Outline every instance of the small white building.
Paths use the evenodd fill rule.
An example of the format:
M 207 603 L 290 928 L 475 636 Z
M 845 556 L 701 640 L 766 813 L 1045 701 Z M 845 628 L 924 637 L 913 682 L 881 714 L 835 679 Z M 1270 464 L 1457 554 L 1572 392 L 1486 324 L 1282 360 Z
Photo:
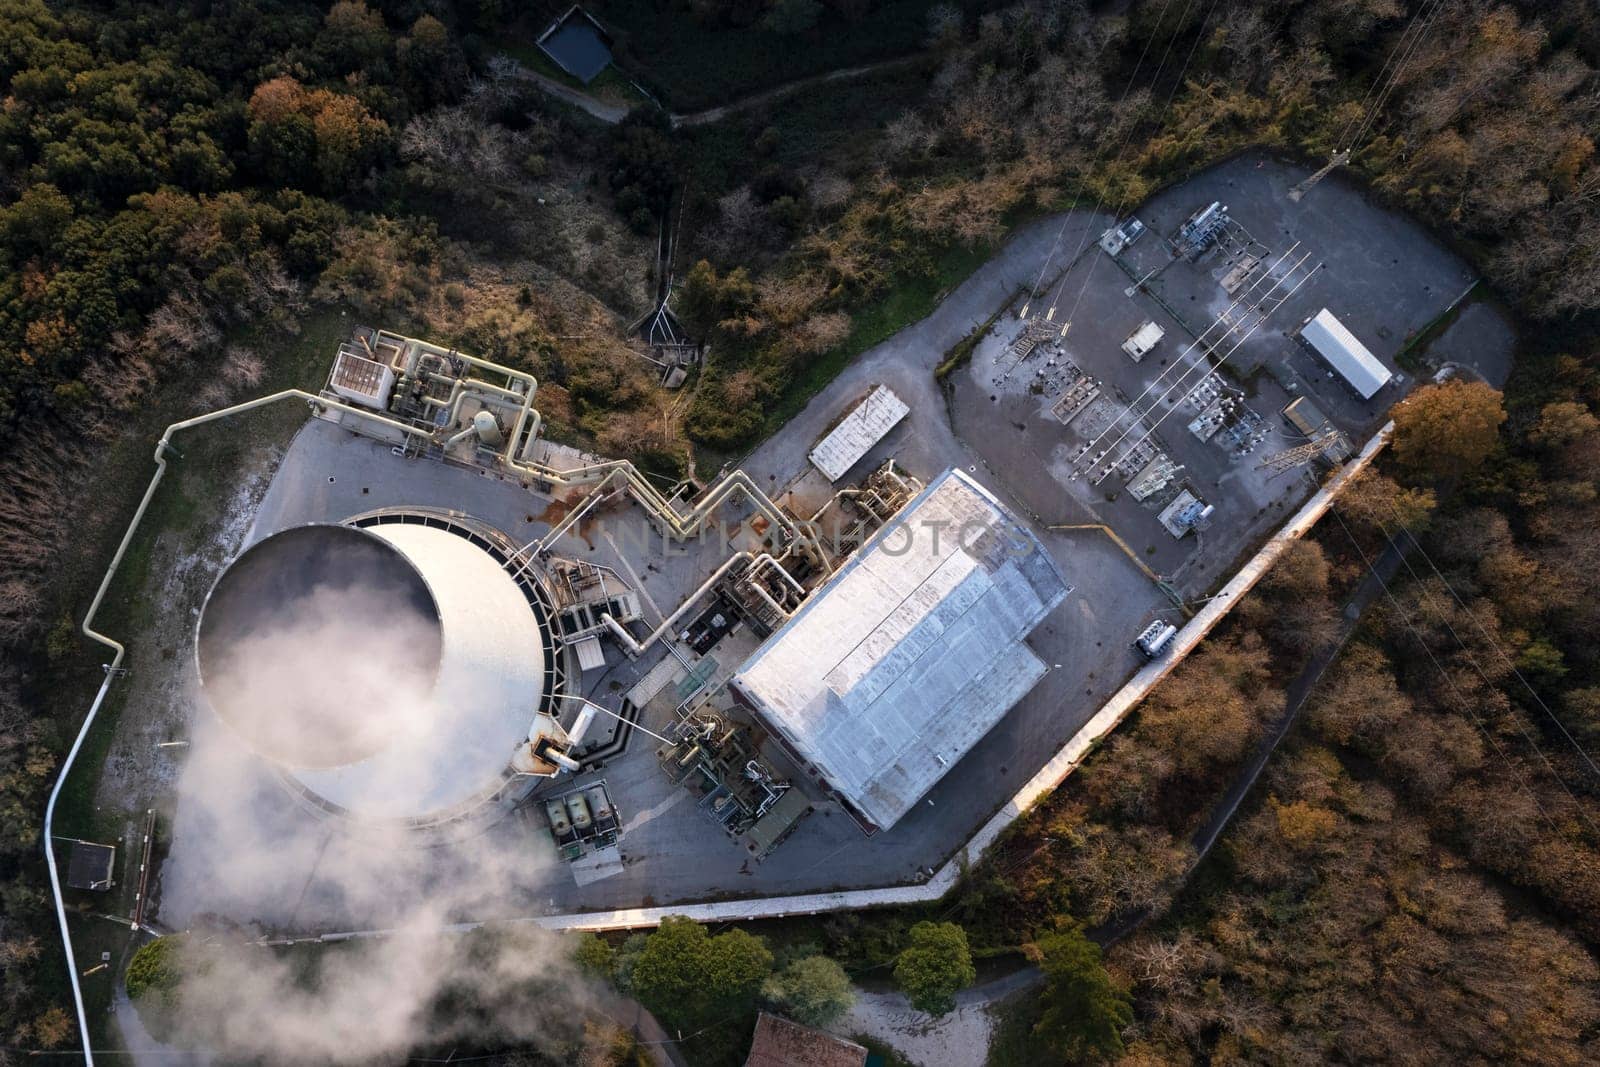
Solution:
M 1370 399 L 1392 378 L 1392 371 L 1368 350 L 1328 309 L 1324 308 L 1301 327 L 1300 336 L 1363 399 Z
M 908 406 L 886 386 L 880 384 L 836 425 L 809 453 L 809 461 L 831 482 L 838 481 L 901 421 L 909 411 Z
M 1121 349 L 1137 363 L 1156 346 L 1164 337 L 1164 329 L 1153 321 L 1146 321 L 1122 343 Z

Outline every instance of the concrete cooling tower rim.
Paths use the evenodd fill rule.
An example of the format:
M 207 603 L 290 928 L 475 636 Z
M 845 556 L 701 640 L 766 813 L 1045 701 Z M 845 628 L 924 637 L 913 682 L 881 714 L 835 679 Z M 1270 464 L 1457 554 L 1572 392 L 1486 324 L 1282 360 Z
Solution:
M 239 568 L 257 580 L 240 584 L 242 592 L 283 570 L 286 585 L 304 581 L 292 572 L 306 549 L 345 548 L 359 540 L 377 549 L 378 579 L 400 581 L 402 571 L 415 573 L 437 618 L 439 644 L 432 692 L 417 695 L 426 710 L 413 731 L 396 731 L 380 745 L 344 762 L 314 765 L 264 750 L 241 731 L 304 797 L 326 810 L 367 818 L 427 824 L 471 810 L 498 792 L 508 778 L 508 760 L 539 709 L 551 705 L 557 679 L 557 655 L 538 582 L 521 567 L 514 578 L 506 552 L 473 520 L 419 512 L 379 512 L 338 524 L 313 524 L 275 533 L 244 550 L 219 578 L 203 609 L 196 640 L 202 690 L 224 721 L 229 721 L 228 696 L 205 685 L 210 631 L 250 625 L 255 608 L 233 595 L 231 575 Z M 244 616 L 215 622 L 210 615 L 219 610 Z M 355 650 L 330 650 L 330 655 L 360 654 Z M 373 620 L 374 635 L 381 634 L 383 620 Z

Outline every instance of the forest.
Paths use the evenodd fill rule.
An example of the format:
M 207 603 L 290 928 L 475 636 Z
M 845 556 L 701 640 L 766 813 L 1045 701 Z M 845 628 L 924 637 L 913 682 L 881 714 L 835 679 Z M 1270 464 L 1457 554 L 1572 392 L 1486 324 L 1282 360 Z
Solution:
M 809 950 L 723 945 L 744 967 L 729 987 L 740 1008 L 808 986 L 788 971 L 825 954 L 856 976 L 912 955 L 903 979 L 936 1009 L 963 968 L 923 968 L 956 923 L 973 955 L 1027 954 L 1054 977 L 1015 1009 L 1017 1062 L 1470 1058 L 1592 1063 L 1599 1025 L 1600 655 L 1592 639 L 1600 581 L 1600 348 L 1599 16 L 1590 3 L 1388 0 L 976 4 L 616 2 L 596 9 L 628 31 L 618 57 L 673 106 L 708 106 L 816 69 L 730 62 L 720 83 L 696 82 L 698 29 L 732 43 L 750 26 L 819 62 L 906 61 L 842 88 L 677 129 L 648 103 L 614 128 L 552 101 L 523 79 L 498 45 L 526 27 L 510 6 L 402 0 L 231 4 L 0 3 L 0 812 L 0 1043 L 7 1049 L 66 1047 L 74 1040 L 38 842 L 45 798 L 99 673 L 74 631 L 161 426 L 282 380 L 282 349 L 320 310 L 347 310 L 535 370 L 553 435 L 683 471 L 714 468 L 761 438 L 853 356 L 927 309 L 1020 223 L 1083 201 L 1131 208 L 1156 188 L 1250 145 L 1318 164 L 1347 137 L 1412 16 L 1426 11 L 1429 27 L 1347 169 L 1381 202 L 1413 213 L 1471 261 L 1520 323 L 1518 364 L 1504 395 L 1462 384 L 1425 390 L 1398 411 L 1396 445 L 1166 686 L 974 872 L 939 913 L 841 915 L 805 933 Z M 682 394 L 664 395 L 631 350 L 624 325 L 650 305 L 657 229 L 677 212 L 676 309 L 712 346 L 708 367 Z M 1263 738 L 1306 662 L 1341 639 L 1342 650 L 1248 803 L 1201 863 L 1191 842 L 1220 792 Z M 588 950 L 593 969 L 685 1014 L 717 1007 L 683 999 L 637 942 Z M 1343 633 L 1341 607 L 1388 552 L 1397 566 L 1359 627 Z M 1085 1033 L 1061 1025 L 1063 1002 L 1104 1024 Z M 107 460 L 137 441 L 133 477 Z M 878 26 L 873 47 L 836 43 Z M 676 930 L 685 953 L 717 951 Z

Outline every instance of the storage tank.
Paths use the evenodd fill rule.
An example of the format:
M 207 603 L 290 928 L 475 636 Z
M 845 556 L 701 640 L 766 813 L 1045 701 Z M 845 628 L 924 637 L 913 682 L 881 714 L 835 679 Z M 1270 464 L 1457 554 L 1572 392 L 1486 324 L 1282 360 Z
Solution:
M 564 838 L 570 832 L 572 827 L 564 806 L 560 801 L 548 801 L 544 806 L 554 834 L 557 838 Z
M 423 821 L 457 814 L 489 799 L 506 780 L 508 761 L 552 693 L 553 647 L 536 603 L 480 538 L 444 520 L 422 521 L 417 513 L 385 513 L 369 525 L 307 525 L 281 531 L 248 546 L 220 576 L 202 608 L 195 650 L 202 693 L 219 717 L 258 753 L 277 764 L 304 795 L 329 810 L 366 817 Z
M 588 830 L 592 824 L 592 818 L 587 804 L 582 793 L 572 793 L 565 800 L 569 816 L 573 825 L 580 833 Z
M 603 822 L 612 819 L 614 814 L 606 789 L 601 785 L 597 784 L 586 789 L 584 793 L 594 818 L 596 822 Z
M 498 447 L 504 444 L 504 434 L 501 428 L 499 421 L 493 412 L 486 409 L 477 412 L 473 417 L 473 427 L 480 441 L 485 445 L 491 447 Z

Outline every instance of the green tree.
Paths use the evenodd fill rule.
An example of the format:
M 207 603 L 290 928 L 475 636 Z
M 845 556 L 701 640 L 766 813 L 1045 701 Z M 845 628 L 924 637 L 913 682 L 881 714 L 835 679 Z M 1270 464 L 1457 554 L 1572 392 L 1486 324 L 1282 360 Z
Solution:
M 668 916 L 648 938 L 632 968 L 631 981 L 635 996 L 670 1026 L 685 1029 L 696 1028 L 751 1009 L 756 993 L 772 968 L 772 956 L 761 940 L 737 928 L 712 938 L 702 926 L 683 916 Z
M 825 1026 L 847 1013 L 854 1002 L 853 988 L 844 970 L 836 961 L 820 954 L 795 960 L 766 980 L 762 987 L 762 996 L 783 1014 L 803 1024 L 811 1026 Z
M 976 981 L 976 975 L 965 931 L 961 926 L 951 922 L 937 923 L 923 920 L 909 930 L 909 944 L 899 955 L 894 968 L 895 978 L 915 1009 L 936 1015 L 946 1014 L 955 1007 L 955 993 Z
M 1499 445 L 1499 428 L 1506 418 L 1502 394 L 1485 383 L 1452 379 L 1440 384 L 1424 386 L 1394 408 L 1393 417 L 1395 424 L 1393 450 L 1397 460 L 1413 477 L 1423 480 L 1454 477 L 1465 474 L 1487 459 Z
M 612 975 L 617 954 L 611 945 L 594 933 L 580 934 L 579 939 L 573 951 L 573 959 L 583 970 L 598 977 L 609 979 Z
M 1114 982 L 1102 966 L 1101 949 L 1074 926 L 1041 938 L 1030 947 L 1028 953 L 1045 974 L 1047 983 L 1041 995 L 1042 1013 L 1033 1030 L 1064 1058 L 1073 1062 L 1101 1062 L 1115 1058 L 1124 1051 L 1120 1033 L 1134 1021 L 1128 993 Z
M 183 934 L 158 938 L 142 946 L 135 952 L 128 965 L 125 982 L 130 999 L 138 1000 L 147 996 L 162 1004 L 170 1004 L 181 980 L 180 958 L 184 941 Z

